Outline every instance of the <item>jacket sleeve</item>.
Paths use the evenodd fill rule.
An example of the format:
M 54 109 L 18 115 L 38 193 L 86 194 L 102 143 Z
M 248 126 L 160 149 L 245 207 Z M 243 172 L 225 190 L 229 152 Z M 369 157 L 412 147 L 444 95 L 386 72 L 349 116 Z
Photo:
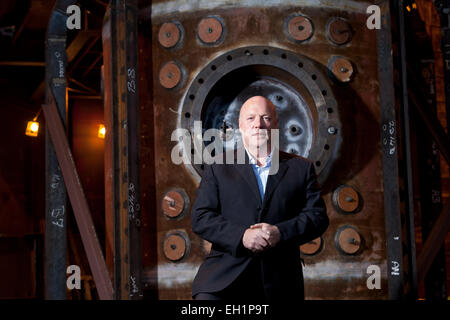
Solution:
M 280 242 L 289 241 L 295 241 L 299 245 L 309 242 L 322 235 L 328 227 L 329 223 L 329 219 L 326 212 L 326 206 L 324 201 L 321 196 L 321 193 L 313 163 L 309 163 L 307 169 L 305 195 L 305 206 L 296 217 L 282 222 L 276 225 L 281 233 Z
M 196 198 L 193 205 L 191 213 L 191 224 L 193 232 L 202 238 L 214 244 L 223 250 L 235 256 L 239 255 L 244 252 L 244 247 L 242 243 L 242 239 L 246 228 L 232 223 L 221 215 L 220 202 L 218 184 L 211 165 L 205 165 L 201 182 L 196 194 Z

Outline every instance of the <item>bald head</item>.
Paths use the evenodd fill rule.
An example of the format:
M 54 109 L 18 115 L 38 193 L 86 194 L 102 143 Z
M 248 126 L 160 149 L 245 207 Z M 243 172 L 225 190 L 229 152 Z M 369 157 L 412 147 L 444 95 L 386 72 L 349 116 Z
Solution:
M 254 96 L 247 100 L 241 107 L 239 118 L 239 129 L 240 129 L 244 145 L 253 154 L 257 153 L 263 155 L 271 151 L 271 136 L 270 131 L 277 128 L 278 124 L 276 109 L 275 108 L 271 101 L 264 97 L 260 96 Z
M 254 111 L 254 109 L 266 109 L 263 111 L 266 111 L 271 117 L 275 122 L 275 127 L 271 127 L 276 129 L 278 119 L 276 109 L 272 102 L 268 99 L 262 96 L 253 96 L 245 101 L 241 108 L 239 118 L 239 123 L 241 123 L 241 119 L 243 115 L 249 112 L 249 110 Z

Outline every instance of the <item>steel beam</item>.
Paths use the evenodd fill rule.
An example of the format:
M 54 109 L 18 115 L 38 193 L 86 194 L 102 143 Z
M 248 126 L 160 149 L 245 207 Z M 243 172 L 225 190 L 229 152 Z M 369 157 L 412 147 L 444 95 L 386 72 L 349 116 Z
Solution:
M 70 0 L 59 0 L 59 2 L 64 3 L 59 5 L 60 9 L 57 11 L 59 19 L 58 23 L 60 24 L 59 28 L 65 28 L 60 35 L 60 41 L 64 41 L 64 60 L 64 72 L 66 68 L 77 55 L 87 42 L 91 39 L 99 36 L 99 31 L 81 31 L 77 34 L 75 38 L 66 49 L 66 32 L 66 8 L 77 1 Z M 30 99 L 32 101 L 39 101 L 40 97 L 45 94 L 45 87 L 46 81 L 44 80 L 35 90 L 32 95 Z M 52 17 L 56 14 L 54 12 L 51 19 L 56 19 Z M 50 57 L 54 60 L 56 60 L 56 57 Z M 52 23 L 55 24 L 56 22 Z
M 392 43 L 391 34 L 391 16 L 390 12 L 389 1 L 385 1 L 379 4 L 384 18 L 382 28 L 377 31 L 377 45 L 379 61 L 379 68 L 378 72 L 380 87 L 381 131 L 383 154 L 383 172 L 384 200 L 387 254 L 388 266 L 389 299 L 395 300 L 402 299 L 404 295 L 403 289 L 404 285 L 402 240 L 402 235 L 400 215 L 400 202 L 398 177 L 399 173 L 398 164 L 398 156 L 397 143 L 395 137 L 399 126 L 396 122 L 395 109 L 395 96 L 393 84 L 393 64 L 390 44 Z
M 112 186 L 106 189 L 105 198 L 114 198 L 114 208 L 108 208 L 114 212 L 107 212 L 107 217 L 113 216 L 114 222 L 114 281 L 116 292 L 116 298 L 125 299 L 142 299 L 141 275 L 142 271 L 141 232 L 139 170 L 139 153 L 137 84 L 138 80 L 137 71 L 137 1 L 116 0 L 111 3 L 111 9 L 107 14 L 108 19 L 104 26 L 103 33 L 105 71 L 105 122 L 111 125 L 107 130 L 111 136 L 107 142 L 106 150 L 112 154 L 110 159 L 106 159 L 105 170 L 112 169 L 112 177 L 106 176 L 112 181 Z
M 400 105 L 402 120 L 402 139 L 404 143 L 404 161 L 406 165 L 405 172 L 406 199 L 405 203 L 406 207 L 406 240 L 408 248 L 408 252 L 407 256 L 408 262 L 408 297 L 414 300 L 417 298 L 416 259 L 415 239 L 414 218 L 414 202 L 413 179 L 411 152 L 410 113 L 408 97 L 408 85 L 406 61 L 405 29 L 404 12 L 404 0 L 394 1 L 394 6 L 397 17 L 398 39 L 398 63 L 401 93 L 400 94 Z
M 67 198 L 66 191 L 52 141 L 50 139 L 47 127 L 46 142 L 46 217 L 45 240 L 45 299 L 58 300 L 66 299 L 66 255 L 67 247 L 66 216 Z M 58 0 L 55 5 L 51 15 L 46 36 L 46 79 L 40 87 L 46 92 L 47 102 L 54 97 L 54 101 L 59 117 L 63 120 L 62 127 L 66 122 L 66 111 L 67 107 L 65 69 L 67 64 L 66 47 L 66 8 L 76 1 Z
M 61 167 L 62 173 L 64 180 L 75 216 L 89 264 L 99 295 L 100 299 L 105 300 L 109 300 L 113 299 L 113 290 L 112 285 L 95 229 L 86 199 L 81 184 L 63 126 L 54 100 L 50 95 L 49 104 L 42 105 L 48 130 L 53 143 L 58 161 Z
M 114 172 L 114 152 L 115 148 L 114 143 L 114 130 L 115 116 L 113 112 L 113 102 L 115 98 L 112 93 L 113 82 L 112 65 L 111 14 L 111 10 L 107 9 L 104 19 L 102 31 L 102 43 L 104 54 L 102 75 L 103 83 L 103 90 L 104 118 L 106 131 L 104 147 L 105 149 L 104 158 L 104 167 L 105 179 L 104 183 L 105 191 L 105 235 L 106 251 L 105 253 L 107 265 L 113 277 L 114 288 L 117 288 L 117 275 L 115 271 L 114 256 L 115 241 L 114 240 L 115 213 Z

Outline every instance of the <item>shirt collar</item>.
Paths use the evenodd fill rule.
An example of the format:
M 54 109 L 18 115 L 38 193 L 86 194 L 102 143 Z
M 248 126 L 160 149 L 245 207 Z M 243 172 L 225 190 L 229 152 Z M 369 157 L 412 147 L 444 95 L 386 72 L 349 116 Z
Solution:
M 256 160 L 247 149 L 244 145 L 244 147 L 245 149 L 249 158 L 250 165 L 251 164 L 259 167 Z M 266 159 L 266 163 L 264 167 L 261 168 L 266 168 L 271 166 L 272 152 L 271 150 L 271 152 L 267 158 Z

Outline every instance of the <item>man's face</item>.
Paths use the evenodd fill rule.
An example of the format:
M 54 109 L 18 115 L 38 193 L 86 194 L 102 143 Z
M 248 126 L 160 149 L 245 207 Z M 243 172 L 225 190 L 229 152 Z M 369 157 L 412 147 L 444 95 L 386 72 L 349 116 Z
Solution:
M 277 128 L 277 117 L 275 109 L 271 102 L 263 97 L 257 96 L 249 99 L 244 103 L 241 109 L 239 119 L 239 125 L 244 143 L 247 148 L 259 148 L 266 145 L 270 146 L 270 130 L 276 128 Z

